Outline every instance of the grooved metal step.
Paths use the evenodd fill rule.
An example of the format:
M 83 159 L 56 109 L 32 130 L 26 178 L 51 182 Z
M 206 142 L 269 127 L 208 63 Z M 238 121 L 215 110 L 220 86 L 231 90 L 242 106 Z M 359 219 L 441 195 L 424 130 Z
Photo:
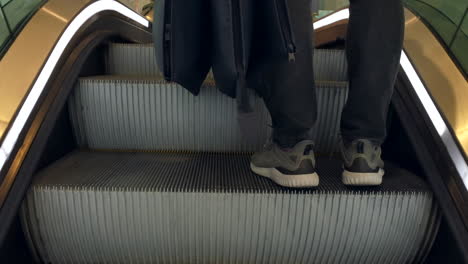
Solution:
M 251 129 L 253 135 L 248 140 L 241 133 L 238 122 L 236 101 L 224 95 L 216 89 L 212 83 L 205 83 L 199 96 L 194 96 L 179 85 L 152 78 L 113 76 L 101 76 L 79 79 L 69 101 L 69 110 L 76 138 L 80 146 L 92 149 L 121 150 L 150 150 L 236 152 L 250 152 L 260 150 L 269 137 L 271 123 L 269 114 L 260 98 L 256 97 L 255 107 L 258 121 Z M 318 118 L 313 134 L 318 152 L 328 153 L 335 152 L 341 114 L 347 95 L 347 82 L 317 82 Z
M 151 76 L 161 76 L 160 72 L 157 66 L 155 58 L 154 48 L 153 44 L 136 44 L 114 43 L 108 45 L 106 65 L 107 67 L 107 74 L 112 75 L 128 75 Z
M 129 75 L 152 76 L 161 76 L 156 64 L 153 44 L 137 44 L 111 43 L 108 48 L 107 55 L 107 73 L 111 75 Z M 314 53 L 314 71 L 316 80 L 323 81 L 347 81 L 347 65 L 345 55 L 343 50 L 316 49 Z
M 164 154 L 75 152 L 65 157 L 37 175 L 22 208 L 22 220 L 31 244 L 45 263 L 119 263 L 123 262 L 194 263 L 420 263 L 430 248 L 439 224 L 439 212 L 428 186 L 419 178 L 411 173 L 388 164 L 382 187 L 359 189 L 344 187 L 340 182 L 340 162 L 333 159 L 319 159 L 317 164 L 322 184 L 316 189 L 284 189 L 249 171 L 249 155 L 195 154 Z

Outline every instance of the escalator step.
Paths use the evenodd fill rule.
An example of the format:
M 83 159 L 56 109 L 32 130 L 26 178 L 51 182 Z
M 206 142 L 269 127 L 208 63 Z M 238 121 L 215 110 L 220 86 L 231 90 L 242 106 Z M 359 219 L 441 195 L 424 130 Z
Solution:
M 160 74 L 156 64 L 153 44 L 135 44 L 113 43 L 109 45 L 107 56 L 107 74 L 112 75 L 128 75 L 151 76 L 160 76 Z M 345 55 L 343 50 L 316 49 L 314 53 L 314 69 L 316 80 L 327 81 L 347 81 L 347 67 Z
M 152 78 L 108 76 L 80 79 L 69 100 L 70 115 L 78 143 L 82 147 L 93 149 L 118 150 L 145 150 L 239 152 L 250 152 L 259 150 L 269 137 L 271 121 L 268 113 L 261 99 L 256 97 L 256 120 L 250 129 L 252 135 L 248 136 L 241 134 L 237 118 L 237 108 L 236 101 L 222 94 L 210 82 L 205 84 L 199 96 L 194 96 L 178 85 Z M 326 153 L 335 152 L 341 111 L 347 96 L 347 82 L 316 82 L 319 113 L 316 125 L 318 129 L 313 131 L 313 137 L 316 141 L 316 151 Z
M 137 44 L 115 43 L 111 43 L 108 48 L 107 55 L 107 74 L 112 75 L 127 75 L 150 76 L 161 76 L 156 63 L 154 48 L 154 44 Z
M 345 187 L 340 182 L 340 161 L 332 159 L 318 159 L 321 184 L 317 189 L 289 189 L 278 187 L 266 179 L 253 175 L 248 166 L 249 156 L 237 154 L 117 153 L 93 152 L 74 152 L 37 174 L 22 208 L 22 218 L 25 229 L 41 259 L 46 263 L 84 262 L 93 263 L 141 262 L 178 263 L 420 263 L 430 247 L 439 222 L 439 212 L 428 186 L 418 176 L 388 164 L 386 177 L 381 187 L 358 189 Z
M 319 49 L 315 49 L 314 54 L 314 71 L 315 79 L 321 81 L 338 81 L 336 82 L 348 81 L 348 76 L 347 69 L 348 71 L 347 62 L 344 50 Z

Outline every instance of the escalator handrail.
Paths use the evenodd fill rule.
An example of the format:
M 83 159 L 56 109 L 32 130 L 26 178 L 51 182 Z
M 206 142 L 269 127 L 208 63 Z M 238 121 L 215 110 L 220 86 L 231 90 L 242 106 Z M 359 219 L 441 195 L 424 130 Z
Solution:
M 42 93 L 53 76 L 59 61 L 64 60 L 63 56 L 74 36 L 79 34 L 81 28 L 94 21 L 98 17 L 109 12 L 125 17 L 131 23 L 149 30 L 150 22 L 118 1 L 110 0 L 98 0 L 87 3 L 75 2 L 74 6 L 68 0 L 49 0 L 30 21 L 25 29 L 0 63 L 0 70 L 2 74 L 0 80 L 0 120 L 8 125 L 0 138 L 0 207 L 2 205 L 16 176 L 15 170 L 11 166 L 17 158 L 20 146 L 27 144 L 24 136 L 30 129 L 30 120 L 34 117 L 40 98 L 47 95 Z M 37 72 L 23 72 L 25 63 L 29 62 L 30 68 L 35 65 L 28 60 L 32 58 L 21 53 L 32 52 L 28 40 L 35 39 L 40 31 L 49 36 L 56 34 L 53 42 L 37 40 L 35 45 L 40 46 L 46 54 L 33 55 L 40 58 L 35 61 L 38 67 Z M 74 8 L 75 13 L 71 12 L 71 17 L 67 18 L 53 12 L 54 8 L 60 10 L 66 3 Z M 50 14 L 48 23 L 59 21 L 63 22 L 63 26 L 51 29 L 35 23 L 43 21 L 46 14 Z M 16 111 L 11 114 L 5 114 L 3 107 L 10 107 Z M 40 12 L 42 17 L 36 18 Z M 19 168 L 21 163 L 13 167 Z M 15 87 L 14 91 L 8 88 Z M 21 49 L 28 46 L 27 50 Z

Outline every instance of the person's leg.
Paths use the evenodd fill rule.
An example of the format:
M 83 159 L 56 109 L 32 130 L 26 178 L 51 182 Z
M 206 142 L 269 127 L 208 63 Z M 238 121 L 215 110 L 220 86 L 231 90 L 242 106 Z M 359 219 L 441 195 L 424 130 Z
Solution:
M 387 114 L 399 66 L 399 61 L 402 48 L 404 29 L 404 20 L 402 4 L 400 0 L 351 0 L 346 52 L 348 61 L 349 73 L 349 93 L 348 100 L 342 114 L 341 127 L 341 132 L 343 140 L 343 152 L 345 169 L 342 180 L 347 184 L 366 185 L 381 184 L 383 173 L 383 163 L 380 159 L 380 147 L 386 136 L 386 126 Z
M 263 97 L 267 107 L 272 117 L 272 123 L 274 130 L 273 137 L 275 141 L 282 146 L 287 147 L 291 147 L 302 140 L 307 139 L 309 130 L 313 127 L 317 117 L 317 108 L 315 91 L 314 87 L 313 64 L 313 27 L 310 6 L 310 0 L 288 0 L 292 28 L 295 38 L 296 50 L 295 61 L 289 61 L 285 57 L 283 61 L 279 61 L 265 66 L 263 78 L 265 87 Z
M 270 177 L 280 185 L 292 187 L 318 186 L 318 176 L 315 171 L 315 159 L 313 153 L 313 142 L 309 139 L 310 135 L 309 131 L 313 126 L 317 118 L 317 109 L 313 71 L 313 27 L 310 6 L 310 0 L 290 0 L 288 3 L 292 30 L 295 37 L 296 51 L 294 62 L 285 57 L 283 61 L 271 62 L 262 66 L 261 75 L 262 83 L 261 87 L 256 89 L 263 98 L 272 118 L 273 134 L 273 144 L 264 151 L 253 156 L 251 165 L 254 172 L 263 176 Z
M 387 112 L 399 66 L 399 61 L 402 48 L 404 25 L 403 8 L 400 0 L 350 0 L 350 16 L 346 46 L 349 72 L 349 93 L 348 100 L 342 114 L 341 129 L 342 136 L 348 140 L 364 138 L 371 139 L 380 144 L 384 141 L 386 134 L 386 126 Z

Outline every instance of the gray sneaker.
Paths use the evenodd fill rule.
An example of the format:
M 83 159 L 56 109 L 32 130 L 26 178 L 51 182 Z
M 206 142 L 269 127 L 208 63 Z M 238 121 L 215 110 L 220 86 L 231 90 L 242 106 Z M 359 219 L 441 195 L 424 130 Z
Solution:
M 358 139 L 346 144 L 342 141 L 341 146 L 341 151 L 344 170 L 342 176 L 342 180 L 345 185 L 367 186 L 380 185 L 384 174 L 384 163 L 381 157 L 381 150 L 380 146 L 373 143 L 369 140 L 365 139 Z
M 315 170 L 315 157 L 313 151 L 313 142 L 309 140 L 304 140 L 295 145 L 296 146 L 289 150 L 283 150 L 276 143 L 271 143 L 266 146 L 263 151 L 253 155 L 251 161 L 251 167 L 252 171 L 259 175 L 269 178 L 281 186 L 298 188 L 305 187 L 316 187 L 319 183 L 319 177 Z

